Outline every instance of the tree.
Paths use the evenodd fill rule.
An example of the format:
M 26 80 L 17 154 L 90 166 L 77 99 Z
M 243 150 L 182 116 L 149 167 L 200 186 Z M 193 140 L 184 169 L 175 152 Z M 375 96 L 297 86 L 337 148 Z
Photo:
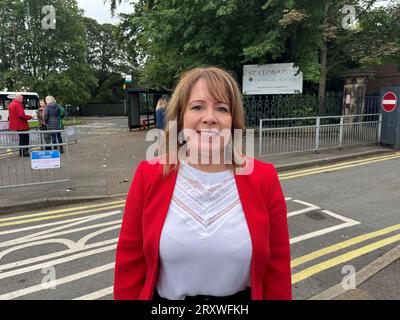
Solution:
M 47 15 L 42 13 L 42 9 L 48 5 L 48 0 L 24 0 L 18 1 L 0 0 L 0 18 L 3 24 L 0 34 L 0 87 L 18 91 L 24 88 L 36 91 L 42 96 L 50 94 L 61 100 L 69 100 L 63 102 L 80 104 L 85 103 L 90 96 L 87 89 L 97 81 L 87 68 L 86 57 L 86 47 L 81 13 L 77 6 L 77 1 L 53 0 L 52 4 L 55 9 L 55 21 L 54 28 L 45 25 L 51 25 L 54 21 L 44 21 Z
M 325 101 L 326 83 L 328 74 L 335 66 L 338 70 L 342 65 L 357 65 L 362 62 L 356 59 L 357 43 L 359 43 L 359 33 L 360 29 L 370 37 L 370 41 L 380 41 L 375 35 L 371 39 L 372 33 L 359 21 L 373 12 L 373 5 L 377 0 L 334 0 L 313 1 L 299 0 L 293 3 L 293 6 L 284 15 L 279 24 L 285 27 L 286 35 L 289 41 L 295 39 L 298 54 L 300 54 L 299 60 L 301 66 L 307 65 L 316 71 L 318 62 L 318 73 L 315 78 L 319 84 L 318 97 L 319 95 L 319 111 L 322 115 L 325 110 Z M 372 51 L 368 50 L 362 53 L 367 56 Z M 301 36 L 298 39 L 298 35 L 306 35 L 307 39 Z M 358 18 L 358 22 L 353 19 Z M 315 53 L 318 53 L 318 59 Z M 307 55 L 303 54 L 307 51 Z
M 172 88 L 181 72 L 189 68 L 205 65 L 217 65 L 233 71 L 239 78 L 242 73 L 242 64 L 244 57 L 243 48 L 251 44 L 254 36 L 262 32 L 260 23 L 267 15 L 264 11 L 259 10 L 263 1 L 255 0 L 229 0 L 225 1 L 209 0 L 186 1 L 182 0 L 172 1 L 163 0 L 157 1 L 148 1 L 142 0 L 134 4 L 135 9 L 133 14 L 124 16 L 123 22 L 120 27 L 120 32 L 131 44 L 130 48 L 144 65 L 142 72 L 142 82 L 146 85 L 158 88 Z
M 320 113 L 324 113 L 324 103 L 327 79 L 343 69 L 370 65 L 396 58 L 399 47 L 398 30 L 399 30 L 398 3 L 383 9 L 373 6 L 377 0 L 207 0 L 185 1 L 181 0 L 140 0 L 134 3 L 134 13 L 123 17 L 119 32 L 129 44 L 129 51 L 143 64 L 141 76 L 142 82 L 149 86 L 172 88 L 179 74 L 186 69 L 203 65 L 217 65 L 233 71 L 240 80 L 243 64 L 257 64 L 293 62 L 300 67 L 306 81 L 314 83 L 318 86 L 320 106 Z M 358 19 L 351 24 L 345 22 L 351 17 L 345 9 L 350 7 L 355 9 Z M 109 1 L 114 8 L 118 1 Z
M 97 84 L 91 88 L 91 96 L 94 97 L 100 96 L 106 98 L 112 97 L 112 87 L 121 82 L 122 74 L 130 74 L 135 73 L 135 68 L 130 62 L 124 47 L 120 43 L 116 34 L 117 30 L 117 27 L 111 24 L 100 24 L 93 19 L 84 17 L 83 20 L 85 26 L 87 50 L 87 62 L 96 78 L 98 79 Z

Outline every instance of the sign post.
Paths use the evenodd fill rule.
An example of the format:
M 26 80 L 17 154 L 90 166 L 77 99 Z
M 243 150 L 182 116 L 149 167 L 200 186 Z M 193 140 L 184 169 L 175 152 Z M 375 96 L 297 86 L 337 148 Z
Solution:
M 386 93 L 385 93 L 382 99 L 382 104 L 381 102 L 382 109 L 386 112 L 391 112 L 395 110 L 397 105 L 398 100 L 396 95 L 392 92 L 388 92 Z
M 132 75 L 125 75 L 125 83 L 128 84 L 132 83 Z
M 127 84 L 131 84 L 133 82 L 132 79 L 132 75 L 125 75 L 125 81 L 123 85 L 124 93 L 124 112 L 125 116 L 127 115 L 126 104 L 126 92 Z
M 381 127 L 380 142 L 385 145 L 391 145 L 395 150 L 400 150 L 400 108 L 398 105 L 398 97 L 400 97 L 400 87 L 387 87 L 381 89 L 381 108 L 380 110 L 382 122 L 381 123 Z

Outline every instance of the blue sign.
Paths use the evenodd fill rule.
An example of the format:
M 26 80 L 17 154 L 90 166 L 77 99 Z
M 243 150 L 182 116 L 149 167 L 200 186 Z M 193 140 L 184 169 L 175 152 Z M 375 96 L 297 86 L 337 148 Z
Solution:
M 60 151 L 56 150 L 54 151 L 32 151 L 31 154 L 31 163 L 32 169 L 36 170 L 39 169 L 52 169 L 59 168 L 61 167 L 60 162 Z

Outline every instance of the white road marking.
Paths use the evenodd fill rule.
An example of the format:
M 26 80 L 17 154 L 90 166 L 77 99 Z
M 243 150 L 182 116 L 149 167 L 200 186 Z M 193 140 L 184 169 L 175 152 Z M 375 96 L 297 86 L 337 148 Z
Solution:
M 5 247 L 9 246 L 28 242 L 33 241 L 35 241 L 48 238 L 55 237 L 62 235 L 74 233 L 88 230 L 106 226 L 117 224 L 120 224 L 122 220 L 116 220 L 118 221 L 114 221 L 97 224 L 79 228 L 63 231 L 49 234 L 45 234 L 41 236 L 33 237 L 26 238 L 26 237 L 15 239 L 1 243 L 0 247 Z
M 18 239 L 27 238 L 35 238 L 41 235 L 47 234 L 64 229 L 77 225 L 82 224 L 93 221 L 94 220 L 98 220 L 107 217 L 111 216 L 116 215 L 122 212 L 121 210 L 115 210 L 117 211 L 113 211 L 104 213 L 97 215 L 85 217 L 85 218 L 77 222 L 69 223 L 71 220 L 67 219 L 62 221 L 69 224 L 66 224 L 66 225 L 50 229 L 45 230 L 40 232 L 31 234 L 20 238 Z
M 337 230 L 349 227 L 355 225 L 360 224 L 360 222 L 345 217 L 334 213 L 328 210 L 323 210 L 321 211 L 335 218 L 346 222 L 335 226 L 334 226 L 326 228 L 313 232 L 309 233 L 293 238 L 290 239 L 290 244 L 296 243 L 312 238 L 326 234 Z
M 106 288 L 89 294 L 73 299 L 75 300 L 95 300 L 108 295 L 113 294 L 113 286 Z
M 90 276 L 95 274 L 113 269 L 115 265 L 114 262 L 95 268 L 91 269 L 78 273 L 68 276 L 63 278 L 57 279 L 51 284 L 57 286 L 74 281 Z M 8 300 L 17 298 L 26 295 L 34 293 L 39 291 L 46 290 L 46 287 L 42 284 L 29 287 L 23 289 L 0 295 L 0 300 Z
M 360 224 L 360 222 L 354 220 L 340 215 L 332 212 L 328 210 L 323 210 L 321 211 L 329 215 L 334 217 L 334 218 L 342 220 L 348 223 L 356 224 Z
M 61 221 L 50 223 L 28 227 L 21 228 L 17 229 L 13 229 L 2 231 L 0 232 L 0 236 L 2 235 L 6 235 L 16 233 L 34 230 L 36 229 L 40 229 L 56 225 L 65 224 L 66 222 L 66 220 L 62 220 L 64 221 Z M 76 218 L 68 220 L 70 222 L 77 221 L 86 220 L 87 217 L 79 217 L 81 218 Z
M 77 247 L 81 247 L 85 245 L 89 240 L 101 234 L 105 233 L 109 231 L 115 230 L 120 228 L 120 227 L 119 223 L 117 226 L 113 226 L 103 229 L 97 231 L 87 235 L 79 240 L 76 244 L 77 244 Z
M 308 207 L 300 210 L 299 210 L 288 213 L 287 217 L 289 217 L 305 213 L 307 212 L 317 210 L 322 208 L 319 207 L 306 202 L 298 200 L 293 200 L 293 202 L 296 202 L 304 205 Z
M 44 268 L 52 267 L 56 265 L 61 264 L 82 258 L 101 253 L 113 250 L 115 250 L 118 244 L 114 244 L 109 246 L 89 251 L 77 254 L 63 258 L 58 259 L 44 263 L 42 263 L 27 267 L 7 272 L 0 273 L 0 279 L 3 279 L 17 275 L 37 270 L 40 270 Z
M 0 279 L 4 279 L 17 275 L 64 263 L 109 251 L 116 249 L 118 238 L 107 240 L 100 242 L 87 245 L 86 242 L 98 235 L 120 228 L 120 224 L 122 220 L 107 222 L 59 232 L 55 232 L 77 225 L 82 224 L 105 217 L 121 213 L 120 210 L 87 217 L 83 217 L 35 226 L 24 228 L 0 232 L 0 235 L 9 234 L 37 229 L 67 223 L 67 224 L 54 228 L 35 233 L 0 244 L 0 248 L 12 245 L 19 245 L 19 246 L 7 249 L 0 254 L 0 259 L 8 253 L 30 246 L 54 242 L 66 244 L 70 249 L 34 258 L 19 261 L 0 266 Z M 328 210 L 321 210 L 322 212 L 340 220 L 344 221 L 344 223 L 289 239 L 291 244 L 326 234 L 337 230 L 361 223 L 334 213 Z M 70 282 L 102 272 L 114 268 L 115 262 L 62 278 L 55 281 L 55 285 L 59 285 Z M 12 299 L 46 289 L 44 285 L 40 284 L 1 295 L 0 299 Z M 48 239 L 48 238 L 92 229 L 102 227 L 107 227 L 86 235 L 77 242 L 66 239 Z M 113 287 L 109 287 L 79 297 L 73 300 L 94 300 L 108 295 L 113 294 Z M 320 210 L 321 208 L 312 204 L 287 197 L 285 201 L 292 201 L 308 206 L 306 208 L 287 213 L 289 217 L 315 210 Z M 23 266 L 29 264 L 30 266 L 2 273 L 1 270 L 5 270 Z M 76 253 L 72 255 L 43 263 L 43 261 L 67 255 L 72 253 Z
M 1 252 L 0 253 L 0 260 L 6 255 L 10 253 L 24 248 L 36 246 L 51 243 L 60 243 L 64 245 L 69 249 L 76 247 L 76 243 L 75 242 L 68 239 L 49 239 L 51 240 L 34 241 L 36 242 L 22 244 L 22 245 L 12 247 L 8 249 Z
M 32 258 L 6 264 L 0 266 L 0 272 L 3 270 L 12 269 L 18 267 L 35 263 L 52 259 L 62 256 L 83 251 L 108 245 L 117 243 L 119 238 L 115 238 L 96 243 L 87 245 L 80 247 L 61 251 L 50 254 L 39 256 Z

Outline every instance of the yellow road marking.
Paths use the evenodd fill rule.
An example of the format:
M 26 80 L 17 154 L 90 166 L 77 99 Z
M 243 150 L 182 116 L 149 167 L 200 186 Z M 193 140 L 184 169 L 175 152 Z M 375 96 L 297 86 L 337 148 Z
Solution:
M 281 177 L 283 177 L 295 174 L 300 174 L 310 172 L 318 171 L 324 169 L 334 168 L 339 167 L 346 165 L 362 163 L 368 163 L 369 161 L 390 158 L 390 159 L 400 157 L 400 152 L 396 152 L 389 155 L 376 157 L 372 157 L 370 158 L 351 161 L 339 163 L 331 165 L 328 165 L 316 168 L 306 169 L 293 172 L 285 173 L 278 175 Z
M 28 218 L 54 214 L 81 210 L 95 208 L 99 208 L 101 211 L 102 207 L 116 204 L 124 204 L 126 200 L 119 200 L 121 201 L 116 201 L 99 204 L 86 206 L 76 207 L 45 212 L 32 214 L 23 215 L 15 217 L 7 218 L 0 219 L 0 225 L 5 221 L 19 220 Z
M 368 253 L 376 250 L 387 245 L 400 241 L 400 234 L 378 241 L 355 250 L 351 251 L 310 267 L 306 269 L 292 275 L 292 283 L 294 284 L 312 276 L 313 275 L 330 268 L 353 259 Z
M 369 233 L 361 235 L 337 244 L 332 245 L 300 257 L 292 260 L 291 263 L 291 267 L 293 268 L 300 265 L 312 260 L 316 259 L 320 257 L 348 247 L 365 241 L 370 239 L 390 233 L 394 231 L 400 230 L 400 224 L 398 224 L 393 226 L 379 230 Z
M 19 221 L 10 222 L 6 223 L 2 223 L 1 222 L 0 227 L 10 226 L 40 221 L 47 220 L 57 219 L 63 217 L 72 216 L 82 214 L 89 213 L 101 210 L 106 210 L 111 209 L 120 208 L 124 205 L 120 204 L 120 205 L 116 205 L 102 208 L 98 208 L 94 209 L 81 211 L 65 214 L 60 214 L 53 216 L 48 216 Z
M 317 170 L 310 172 L 302 173 L 296 174 L 298 173 L 292 173 L 292 175 L 284 176 L 283 177 L 279 176 L 280 181 L 281 180 L 286 180 L 300 177 L 305 176 L 321 173 L 333 171 L 357 166 L 374 163 L 375 162 L 379 162 L 393 159 L 400 158 L 400 156 L 393 156 L 393 157 L 381 159 L 374 160 L 365 162 L 347 165 L 343 165 L 336 167 L 320 168 Z

